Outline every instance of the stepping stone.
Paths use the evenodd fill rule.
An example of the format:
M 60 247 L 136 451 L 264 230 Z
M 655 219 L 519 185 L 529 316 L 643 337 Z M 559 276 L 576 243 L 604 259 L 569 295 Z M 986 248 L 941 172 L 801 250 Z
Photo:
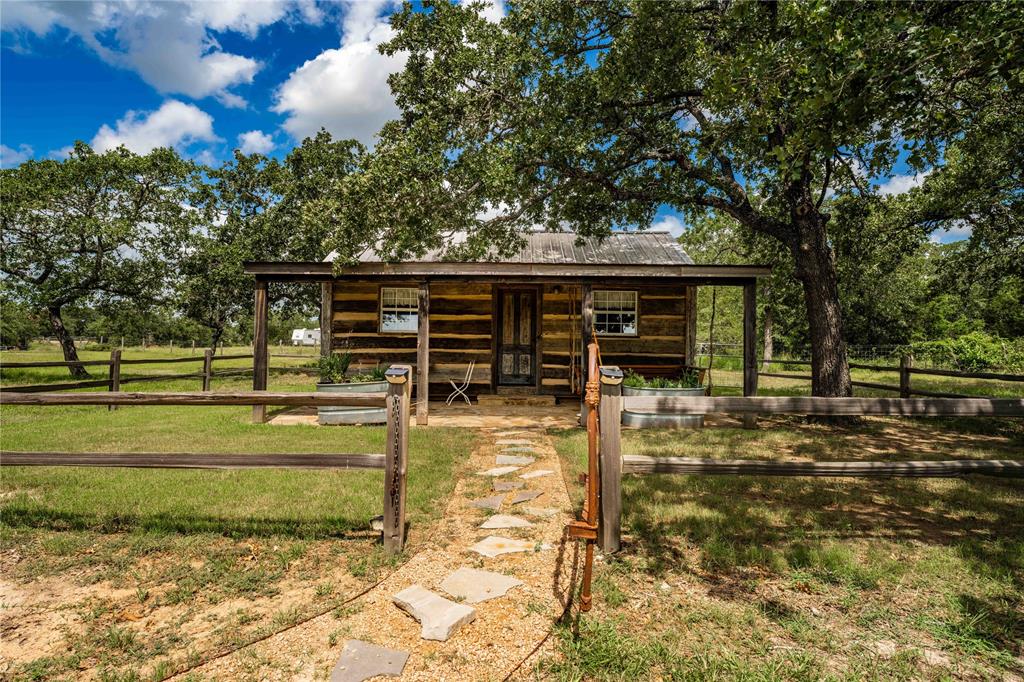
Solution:
M 523 446 L 529 446 L 533 444 L 533 442 L 529 440 L 525 439 L 500 439 L 496 441 L 496 445 Z
M 518 476 L 523 479 L 529 479 L 546 476 L 554 473 L 554 470 L 536 470 Z
M 498 536 L 489 536 L 469 547 L 470 550 L 489 558 L 493 558 L 503 554 L 532 551 L 536 548 L 536 543 L 532 541 L 514 539 Z
M 523 511 L 529 514 L 545 518 L 549 518 L 559 513 L 559 509 L 555 508 L 522 507 Z
M 484 471 L 478 472 L 478 475 L 495 477 L 504 475 L 518 470 L 522 468 L 521 466 L 505 466 L 494 468 Z
M 483 529 L 497 529 L 518 528 L 529 527 L 534 524 L 524 519 L 509 515 L 497 514 L 492 516 L 482 523 L 479 527 Z
M 536 448 L 527 446 L 510 446 L 508 447 L 504 447 L 500 450 L 502 454 L 515 453 L 528 453 L 535 454 L 539 452 Z
M 397 677 L 401 675 L 409 657 L 409 652 L 390 649 L 358 640 L 347 640 L 345 644 L 342 653 L 331 674 L 330 682 L 361 682 L 377 676 Z
M 510 502 L 512 505 L 533 500 L 544 493 L 541 491 L 531 491 L 528 490 L 517 493 Z
M 519 489 L 525 486 L 525 481 L 494 481 L 492 486 L 494 491 L 498 491 L 505 492 Z
M 500 454 L 496 456 L 496 465 L 516 465 L 523 466 L 533 464 L 536 460 L 532 457 Z
M 446 599 L 418 585 L 413 585 L 392 596 L 394 603 L 421 623 L 421 637 L 428 640 L 445 641 L 464 625 L 473 621 L 477 615 L 475 609 Z
M 511 430 L 509 431 L 505 431 L 497 432 L 495 435 L 500 438 L 504 438 L 508 437 L 524 435 L 528 433 L 527 431 L 523 430 Z
M 488 509 L 496 511 L 500 508 L 505 496 L 504 494 L 501 494 L 470 501 L 470 505 L 477 508 Z
M 501 574 L 483 570 L 463 567 L 448 576 L 440 585 L 441 589 L 454 597 L 461 599 L 463 603 L 474 604 L 503 596 L 511 589 L 524 583 L 520 580 Z

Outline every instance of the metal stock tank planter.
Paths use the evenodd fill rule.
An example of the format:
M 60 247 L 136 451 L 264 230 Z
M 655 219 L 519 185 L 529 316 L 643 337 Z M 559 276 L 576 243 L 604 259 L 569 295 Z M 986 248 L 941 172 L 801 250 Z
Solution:
M 351 359 L 349 353 L 324 356 L 319 361 L 320 379 L 316 387 L 317 393 L 387 393 L 388 383 L 383 377 L 384 371 L 379 367 L 369 374 L 359 374 L 347 377 L 346 375 Z M 386 422 L 386 410 L 382 407 L 342 407 L 331 406 L 317 408 L 319 425 L 382 424 Z
M 646 381 L 634 374 L 629 374 L 622 386 L 622 396 L 663 397 L 704 397 L 705 391 L 701 384 L 703 377 L 703 371 L 690 373 L 676 380 L 662 380 Z M 654 410 L 623 410 L 621 424 L 626 427 L 642 428 L 698 429 L 704 426 L 704 415 L 689 415 L 675 414 Z

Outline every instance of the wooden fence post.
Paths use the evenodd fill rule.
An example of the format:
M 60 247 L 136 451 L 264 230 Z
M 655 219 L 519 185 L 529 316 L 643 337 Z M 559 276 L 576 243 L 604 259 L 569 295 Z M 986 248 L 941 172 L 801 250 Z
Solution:
M 622 391 L 623 372 L 616 366 L 601 366 L 600 371 L 599 435 L 600 493 L 598 544 L 602 551 L 608 553 L 620 550 L 621 530 L 621 478 L 622 472 L 621 431 Z
M 204 351 L 203 371 L 202 384 L 202 391 L 211 391 L 213 352 L 213 350 L 207 347 Z
M 899 389 L 901 398 L 909 398 L 911 395 L 911 376 L 909 371 L 913 364 L 913 357 L 909 355 L 901 355 L 900 359 L 899 376 Z
M 111 351 L 109 372 L 110 388 L 110 392 L 120 392 L 120 377 L 121 355 L 121 351 L 117 349 Z M 110 405 L 107 410 L 112 411 L 117 409 L 117 405 Z
M 403 550 L 405 538 L 405 510 L 411 387 L 411 367 L 407 365 L 392 365 L 385 374 L 389 385 L 386 406 L 387 417 L 384 490 L 383 541 L 385 552 L 398 553 Z

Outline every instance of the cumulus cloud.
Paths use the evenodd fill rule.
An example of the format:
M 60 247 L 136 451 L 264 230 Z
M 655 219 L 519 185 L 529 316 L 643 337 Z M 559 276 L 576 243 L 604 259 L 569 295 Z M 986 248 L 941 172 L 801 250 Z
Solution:
M 30 145 L 22 144 L 16 149 L 10 147 L 6 145 L 0 144 L 0 168 L 9 168 L 18 166 L 22 163 L 34 157 L 34 150 Z
M 174 100 L 168 100 L 158 110 L 147 112 L 130 111 L 112 127 L 104 124 L 92 140 L 92 147 L 99 153 L 123 145 L 135 153 L 144 154 L 158 147 L 173 147 L 179 149 L 199 141 L 214 142 L 220 140 L 213 132 L 213 118 L 207 113 L 193 105 Z
M 387 76 L 404 68 L 405 55 L 386 56 L 379 53 L 377 47 L 392 37 L 393 32 L 382 14 L 395 6 L 390 0 L 347 4 L 342 26 L 342 39 L 340 48 L 327 50 L 298 68 L 278 87 L 273 111 L 287 116 L 282 127 L 297 140 L 316 133 L 322 126 L 339 138 L 354 138 L 369 144 L 385 122 L 397 116 L 398 110 L 387 82 Z
M 461 0 L 462 5 L 482 4 L 478 9 L 478 14 L 487 21 L 494 23 L 499 23 L 506 15 L 504 4 L 501 0 Z
M 677 238 L 683 234 L 688 228 L 686 224 L 679 216 L 671 214 L 666 214 L 656 219 L 651 225 L 651 229 L 655 231 L 667 231 L 673 238 Z
M 921 185 L 927 176 L 931 173 L 931 169 L 918 174 L 908 175 L 897 175 L 893 176 L 878 186 L 878 193 L 882 195 L 890 195 L 901 194 Z
M 113 65 L 135 71 L 149 84 L 164 93 L 180 93 L 196 99 L 214 95 L 227 106 L 245 107 L 246 101 L 230 89 L 250 82 L 262 66 L 258 60 L 224 50 L 212 32 L 235 32 L 254 39 L 261 28 L 278 21 L 292 13 L 307 21 L 319 21 L 319 11 L 307 0 L 297 4 L 287 0 L 267 0 L 256 2 L 233 0 L 182 2 L 118 2 L 110 0 L 94 2 L 67 2 L 5 3 L 1 26 L 6 30 L 27 32 L 41 36 L 60 26 L 76 35 L 105 61 Z
M 252 130 L 238 135 L 238 148 L 242 153 L 247 155 L 256 153 L 261 154 L 266 154 L 275 148 L 275 144 L 271 135 L 266 134 L 258 130 Z

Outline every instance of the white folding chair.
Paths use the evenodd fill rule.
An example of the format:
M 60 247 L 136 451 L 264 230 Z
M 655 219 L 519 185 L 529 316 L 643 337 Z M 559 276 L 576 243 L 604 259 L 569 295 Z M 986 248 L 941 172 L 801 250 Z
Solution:
M 461 386 L 457 385 L 454 380 L 448 380 L 454 390 L 448 397 L 446 401 L 446 405 L 450 406 L 455 398 L 461 396 L 469 406 L 472 404 L 465 392 L 471 382 L 472 376 L 475 366 L 475 361 L 470 361 L 465 377 Z

